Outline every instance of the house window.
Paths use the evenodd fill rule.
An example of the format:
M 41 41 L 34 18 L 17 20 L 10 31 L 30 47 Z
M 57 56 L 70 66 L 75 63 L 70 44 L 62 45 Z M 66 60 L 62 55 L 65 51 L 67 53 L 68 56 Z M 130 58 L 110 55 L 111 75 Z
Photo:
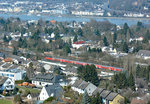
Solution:
M 11 73 L 10 77 L 14 77 L 13 73 L 12 75 Z

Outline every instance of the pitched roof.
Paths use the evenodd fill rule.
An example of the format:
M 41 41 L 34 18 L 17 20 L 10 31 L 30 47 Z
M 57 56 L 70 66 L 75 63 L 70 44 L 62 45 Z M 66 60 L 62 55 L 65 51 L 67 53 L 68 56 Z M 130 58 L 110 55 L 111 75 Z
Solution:
M 76 41 L 78 42 L 74 42 L 73 44 L 85 44 L 85 41 Z
M 102 98 L 106 98 L 111 92 L 112 91 L 104 90 L 103 91 L 100 95 Z
M 9 77 L 4 77 L 0 76 L 0 86 L 4 84 L 8 78 Z
M 59 83 L 65 81 L 66 81 L 63 76 L 59 75 L 47 74 L 39 74 L 32 79 L 32 80 L 37 81 L 45 82 L 54 83 Z M 61 79 L 63 80 L 60 80 Z
M 113 99 L 119 94 L 117 93 L 111 92 L 106 98 L 107 100 L 112 101 L 113 101 Z
M 54 97 L 61 97 L 64 93 L 62 88 L 59 84 L 55 84 L 53 85 L 46 85 L 45 88 L 48 95 L 51 96 L 53 94 Z
M 73 87 L 77 87 L 84 81 L 82 79 L 77 79 L 73 85 L 72 84 Z
M 86 81 L 82 81 L 82 82 L 78 87 L 78 88 L 83 90 L 87 87 L 89 83 L 85 82 Z
M 150 56 L 150 51 L 146 50 L 141 50 L 136 54 L 139 55 L 146 56 Z
M 39 93 L 32 93 L 30 94 L 32 98 L 40 96 L 39 95 Z
M 94 96 L 98 93 L 101 94 L 104 89 L 102 88 L 97 88 L 93 93 L 92 95 Z

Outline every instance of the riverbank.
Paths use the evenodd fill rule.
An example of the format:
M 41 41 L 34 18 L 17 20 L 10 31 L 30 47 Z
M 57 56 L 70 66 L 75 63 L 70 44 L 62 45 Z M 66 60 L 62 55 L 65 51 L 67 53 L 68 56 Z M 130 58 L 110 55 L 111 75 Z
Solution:
M 6 19 L 12 17 L 16 18 L 20 18 L 22 20 L 37 20 L 42 19 L 47 21 L 54 20 L 61 22 L 70 22 L 74 21 L 81 22 L 88 22 L 92 19 L 96 20 L 97 21 L 108 21 L 114 24 L 119 25 L 123 25 L 124 23 L 128 23 L 129 26 L 134 25 L 136 25 L 138 21 L 139 21 L 145 24 L 150 24 L 150 18 L 133 18 L 117 17 L 101 17 L 85 16 L 80 16 L 64 15 L 35 15 L 29 14 L 31 15 L 27 14 L 16 14 L 0 13 L 0 17 L 2 17 Z

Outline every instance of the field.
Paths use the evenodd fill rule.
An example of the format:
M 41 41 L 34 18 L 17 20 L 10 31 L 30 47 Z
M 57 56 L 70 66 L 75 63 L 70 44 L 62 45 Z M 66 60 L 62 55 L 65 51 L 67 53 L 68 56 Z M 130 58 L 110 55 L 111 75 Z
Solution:
M 12 101 L 5 99 L 0 99 L 0 104 L 13 104 Z

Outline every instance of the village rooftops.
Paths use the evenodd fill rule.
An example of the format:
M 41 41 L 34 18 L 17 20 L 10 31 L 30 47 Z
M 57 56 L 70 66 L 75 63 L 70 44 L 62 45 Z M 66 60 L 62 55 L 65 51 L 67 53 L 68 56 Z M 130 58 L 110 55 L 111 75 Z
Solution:
M 112 101 L 113 101 L 113 99 L 119 94 L 117 93 L 111 92 L 106 98 L 107 100 Z
M 150 51 L 146 50 L 141 50 L 136 54 L 138 55 L 145 56 L 149 56 L 150 58 Z
M 76 41 L 78 42 L 74 42 L 73 44 L 85 44 L 85 41 Z
M 54 97 L 59 97 L 57 96 L 61 95 L 61 92 L 63 95 L 63 90 L 59 84 L 55 84 L 53 85 L 46 85 L 45 88 L 49 96 L 52 96 L 50 95 L 54 94 Z
M 112 91 L 104 90 L 103 91 L 100 95 L 102 98 L 106 98 L 111 92 Z
M 93 93 L 92 95 L 95 96 L 97 93 L 100 94 L 102 93 L 104 89 L 100 88 L 97 88 Z
M 33 78 L 33 81 L 37 81 L 46 82 L 55 83 L 59 83 L 65 80 L 63 76 L 59 75 L 47 74 L 39 74 Z M 62 80 L 61 81 L 61 79 L 62 79 Z
M 77 79 L 77 81 L 75 81 L 75 83 L 71 86 L 75 87 L 77 87 L 84 81 L 82 79 Z
M 89 83 L 84 81 L 82 81 L 82 82 L 79 86 L 78 88 L 83 90 L 87 87 Z
M 24 70 L 16 69 L 9 69 L 5 70 L 0 70 L 0 71 L 13 73 L 17 73 L 26 72 Z

